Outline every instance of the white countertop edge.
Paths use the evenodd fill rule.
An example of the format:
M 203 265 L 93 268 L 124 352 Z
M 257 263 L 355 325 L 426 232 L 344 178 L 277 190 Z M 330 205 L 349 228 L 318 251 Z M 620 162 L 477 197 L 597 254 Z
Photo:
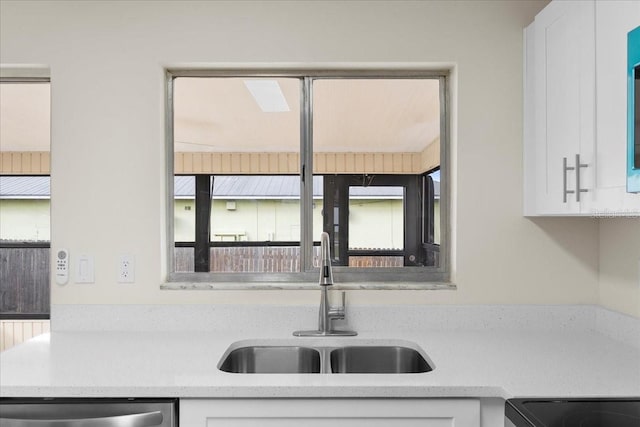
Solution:
M 242 398 L 401 398 L 457 398 L 462 397 L 485 398 L 498 398 L 507 399 L 513 397 L 501 387 L 497 386 L 338 386 L 274 386 L 257 385 L 250 387 L 245 386 L 195 387 L 96 387 L 51 387 L 43 388 L 26 386 L 22 387 L 12 386 L 8 388 L 0 387 L 0 397 L 76 397 L 89 398 L 93 397 L 106 398 L 131 397 L 150 398 L 201 398 L 205 399 Z
M 479 386 L 475 385 L 463 386 L 346 386 L 288 386 L 256 385 L 251 387 L 243 386 L 171 387 L 60 387 L 0 387 L 0 397 L 13 398 L 23 397 L 36 398 L 56 397 L 61 398 L 121 398 L 125 397 L 148 398 L 214 399 L 269 398 L 277 399 L 332 398 L 445 398 L 498 398 L 502 399 L 519 398 L 540 398 L 559 397 L 552 393 L 521 395 L 513 395 L 502 387 L 495 385 Z M 627 393 L 578 393 L 571 395 L 564 394 L 560 398 L 640 398 L 640 395 L 631 395 Z

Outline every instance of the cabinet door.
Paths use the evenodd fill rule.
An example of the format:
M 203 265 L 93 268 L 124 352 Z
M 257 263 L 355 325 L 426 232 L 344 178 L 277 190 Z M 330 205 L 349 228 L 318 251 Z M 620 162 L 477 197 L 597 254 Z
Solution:
M 596 2 L 595 24 L 596 30 L 596 89 L 597 103 L 596 110 L 597 122 L 595 191 L 593 213 L 605 215 L 613 212 L 625 215 L 640 216 L 640 195 L 626 193 L 627 115 L 627 33 L 640 25 L 640 1 L 618 1 L 613 0 Z
M 594 5 L 593 1 L 557 1 L 549 4 L 535 19 L 534 49 L 534 103 L 536 150 L 536 204 L 539 214 L 579 214 L 581 209 L 577 192 L 577 174 L 580 174 L 580 189 L 592 188 L 593 148 L 595 129 Z M 590 165 L 585 168 L 576 168 L 576 154 L 581 155 L 581 163 Z M 579 197 L 583 204 L 588 202 L 587 193 L 580 193 Z M 564 158 L 568 167 L 574 170 L 563 169 Z M 574 192 L 565 196 L 565 190 Z
M 302 426 L 319 427 L 323 426 L 374 427 L 378 426 L 421 427 L 480 427 L 480 403 L 478 399 L 209 399 L 205 400 L 189 399 L 180 399 L 180 425 L 192 427 L 205 427 Z

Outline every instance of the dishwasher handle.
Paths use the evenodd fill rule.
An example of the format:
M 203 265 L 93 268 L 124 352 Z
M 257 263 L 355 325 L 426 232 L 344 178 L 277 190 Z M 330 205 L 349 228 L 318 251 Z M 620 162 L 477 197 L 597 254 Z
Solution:
M 0 418 L 0 423 L 4 427 L 149 427 L 160 426 L 163 421 L 163 415 L 161 411 L 154 411 L 152 412 L 114 416 L 91 418 L 63 419 L 53 419 L 49 420 L 35 419 Z

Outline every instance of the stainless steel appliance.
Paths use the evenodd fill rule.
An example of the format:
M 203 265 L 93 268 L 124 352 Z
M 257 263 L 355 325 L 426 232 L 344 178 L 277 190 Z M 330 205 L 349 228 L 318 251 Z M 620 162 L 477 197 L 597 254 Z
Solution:
M 5 427 L 173 427 L 177 426 L 177 399 L 88 399 L 60 398 L 42 399 L 2 398 L 0 402 L 0 426 Z
M 508 399 L 505 406 L 505 414 L 507 418 L 506 427 L 640 427 L 640 398 L 551 398 Z

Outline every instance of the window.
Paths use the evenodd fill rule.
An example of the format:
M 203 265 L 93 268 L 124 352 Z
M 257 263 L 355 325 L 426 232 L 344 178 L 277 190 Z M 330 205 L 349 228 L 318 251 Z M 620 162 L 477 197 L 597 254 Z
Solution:
M 274 175 L 223 175 L 200 174 L 176 176 L 174 180 L 175 195 L 174 210 L 174 233 L 175 239 L 174 272 L 255 273 L 290 273 L 300 271 L 300 233 L 299 180 L 298 176 Z
M 50 121 L 49 82 L 42 80 L 23 81 L 2 79 L 0 83 L 0 210 L 0 319 L 49 319 L 50 308 L 50 186 L 49 169 Z
M 446 74 L 398 72 L 376 73 L 260 74 L 175 71 L 168 74 L 170 148 L 173 171 L 169 183 L 173 204 L 168 214 L 172 217 L 169 282 L 305 282 L 313 279 L 318 265 L 320 232 L 325 231 L 330 235 L 332 262 L 341 281 L 409 281 L 419 283 L 448 280 L 448 220 L 446 202 Z
M 439 247 L 434 241 L 435 217 L 434 206 L 436 202 L 432 176 L 428 174 L 416 175 L 375 175 L 367 176 L 347 174 L 324 176 L 323 221 L 323 229 L 329 233 L 332 244 L 331 252 L 334 265 L 343 266 L 362 267 L 438 266 Z

